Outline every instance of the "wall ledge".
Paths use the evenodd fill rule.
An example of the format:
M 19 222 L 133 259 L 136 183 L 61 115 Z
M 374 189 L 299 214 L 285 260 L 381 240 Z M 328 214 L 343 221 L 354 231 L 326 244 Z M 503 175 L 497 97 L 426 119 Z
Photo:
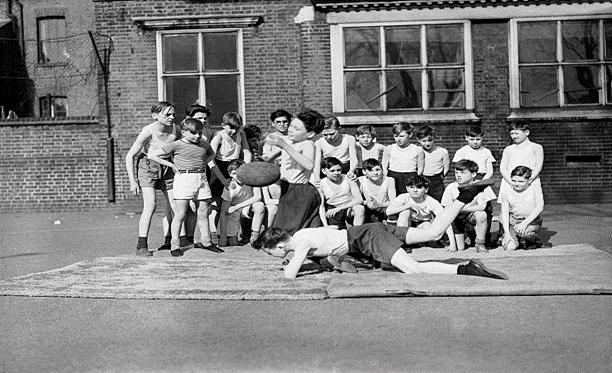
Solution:
M 41 118 L 21 118 L 0 120 L 0 127 L 15 126 L 35 126 L 58 125 L 90 125 L 99 124 L 100 122 L 97 116 L 76 116 L 72 117 Z

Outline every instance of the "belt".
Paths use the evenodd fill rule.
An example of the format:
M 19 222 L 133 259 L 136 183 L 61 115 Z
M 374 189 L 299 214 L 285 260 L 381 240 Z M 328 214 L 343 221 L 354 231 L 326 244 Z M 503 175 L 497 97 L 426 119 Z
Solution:
M 179 168 L 178 172 L 181 173 L 205 173 L 205 170 L 201 169 L 187 170 L 180 170 Z

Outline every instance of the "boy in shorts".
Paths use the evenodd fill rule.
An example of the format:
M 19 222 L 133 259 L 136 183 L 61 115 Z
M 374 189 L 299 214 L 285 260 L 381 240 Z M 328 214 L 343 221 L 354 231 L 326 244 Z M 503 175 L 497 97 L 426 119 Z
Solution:
M 214 158 L 215 154 L 207 141 L 201 139 L 204 126 L 201 121 L 191 118 L 185 118 L 180 125 L 182 138 L 164 146 L 149 154 L 149 159 L 172 168 L 175 172 L 174 183 L 175 214 L 171 224 L 171 255 L 175 257 L 184 255 L 180 245 L 180 233 L 190 202 L 194 201 L 196 205 L 198 226 L 200 230 L 202 243 L 195 246 L 215 252 L 223 252 L 211 242 L 208 218 L 208 204 L 212 196 L 206 174 L 206 165 Z M 172 156 L 172 162 L 161 157 Z
M 363 196 L 363 203 L 365 206 L 365 222 L 382 222 L 388 220 L 387 208 L 396 197 L 395 180 L 383 174 L 382 165 L 379 159 L 369 158 L 362 161 L 362 169 L 365 176 L 359 176 L 357 181 L 361 192 Z
M 362 199 L 360 190 L 356 182 L 352 180 L 346 175 L 342 173 L 342 162 L 338 159 L 334 157 L 325 157 L 322 163 L 322 170 L 326 177 L 320 181 L 319 190 L 320 195 L 323 202 L 320 207 L 320 217 L 324 226 L 331 225 L 336 225 L 344 229 L 348 220 L 352 220 L 353 225 L 357 226 L 363 224 L 365 216 L 365 208 L 362 204 Z
M 449 264 L 438 262 L 418 262 L 413 259 L 402 249 L 402 245 L 425 242 L 439 239 L 464 206 L 468 203 L 491 182 L 485 181 L 463 188 L 455 201 L 444 209 L 432 222 L 428 228 L 420 229 L 385 225 L 379 222 L 366 224 L 344 230 L 336 230 L 325 227 L 301 229 L 292 235 L 279 228 L 272 228 L 262 233 L 259 239 L 253 243 L 253 247 L 275 257 L 284 258 L 290 253 L 294 255 L 284 269 L 284 277 L 290 279 L 295 279 L 306 258 L 313 257 L 340 256 L 349 254 L 370 255 L 379 262 L 391 265 L 406 273 L 425 273 L 471 275 L 500 279 L 507 279 L 507 275 L 485 268 L 478 260 L 471 260 L 466 264 Z
M 541 245 L 538 239 L 538 234 L 542 225 L 542 219 L 540 215 L 544 207 L 544 201 L 541 189 L 534 186 L 529 181 L 532 176 L 532 172 L 530 168 L 523 166 L 517 166 L 511 173 L 512 190 L 501 191 L 498 200 L 501 205 L 501 212 L 500 219 L 504 232 L 502 243 L 504 250 L 515 250 L 518 248 L 531 249 L 536 248 Z

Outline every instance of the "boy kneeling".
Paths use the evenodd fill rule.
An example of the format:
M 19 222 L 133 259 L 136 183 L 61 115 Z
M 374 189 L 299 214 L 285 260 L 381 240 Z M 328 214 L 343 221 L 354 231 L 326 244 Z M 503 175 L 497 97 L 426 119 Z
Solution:
M 544 206 L 544 202 L 541 189 L 534 186 L 529 182 L 532 175 L 532 170 L 525 166 L 518 166 L 511 171 L 511 188 L 500 192 L 498 200 L 501 205 L 501 213 L 500 218 L 504 232 L 502 243 L 504 250 L 514 250 L 518 248 L 530 249 L 535 248 L 541 245 L 538 239 L 538 234 L 542 225 L 542 220 L 540 216 Z
M 471 202 L 475 196 L 492 182 L 482 181 L 461 189 L 458 198 L 437 215 L 428 227 L 421 229 L 385 225 L 379 222 L 350 227 L 345 230 L 336 230 L 328 228 L 306 228 L 298 231 L 292 236 L 282 229 L 276 228 L 268 229 L 253 243 L 253 247 L 275 257 L 284 258 L 292 251 L 294 255 L 284 268 L 285 278 L 295 279 L 306 258 L 311 257 L 340 256 L 348 254 L 356 254 L 370 256 L 382 263 L 394 266 L 405 273 L 426 273 L 472 275 L 500 279 L 508 279 L 505 275 L 485 268 L 479 261 L 471 260 L 466 264 L 459 265 L 436 262 L 418 262 L 413 259 L 402 249 L 402 245 L 439 240 L 465 204 Z

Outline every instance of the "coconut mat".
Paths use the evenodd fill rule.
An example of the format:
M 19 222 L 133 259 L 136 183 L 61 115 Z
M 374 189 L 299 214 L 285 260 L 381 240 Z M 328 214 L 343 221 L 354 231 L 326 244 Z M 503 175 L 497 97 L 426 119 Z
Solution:
M 419 261 L 435 260 L 450 263 L 459 263 L 470 258 L 478 258 L 489 268 L 501 271 L 508 275 L 509 280 L 497 280 L 481 277 L 417 274 L 405 274 L 389 270 L 374 270 L 351 274 L 333 275 L 327 291 L 330 298 L 354 297 L 423 296 L 494 296 L 527 295 L 588 294 L 612 294 L 612 256 L 586 244 L 566 245 L 527 251 L 521 250 L 512 252 L 496 249 L 486 253 L 476 253 L 473 248 L 457 253 L 448 253 L 443 250 L 426 248 L 413 250 L 412 257 Z
M 131 255 L 115 257 L 105 257 L 79 262 L 63 268 L 23 276 L 0 282 L 0 295 L 47 297 L 104 298 L 153 299 L 212 299 L 235 300 L 273 300 L 282 299 L 297 300 L 320 299 L 326 298 L 326 287 L 330 278 L 330 272 L 321 272 L 321 268 L 312 264 L 300 276 L 297 280 L 286 280 L 283 276 L 280 260 L 256 251 L 249 247 L 229 247 L 226 253 L 218 254 L 203 250 L 193 249 L 186 251 L 184 256 L 177 258 L 171 257 L 168 251 L 156 252 L 154 257 L 142 258 Z

